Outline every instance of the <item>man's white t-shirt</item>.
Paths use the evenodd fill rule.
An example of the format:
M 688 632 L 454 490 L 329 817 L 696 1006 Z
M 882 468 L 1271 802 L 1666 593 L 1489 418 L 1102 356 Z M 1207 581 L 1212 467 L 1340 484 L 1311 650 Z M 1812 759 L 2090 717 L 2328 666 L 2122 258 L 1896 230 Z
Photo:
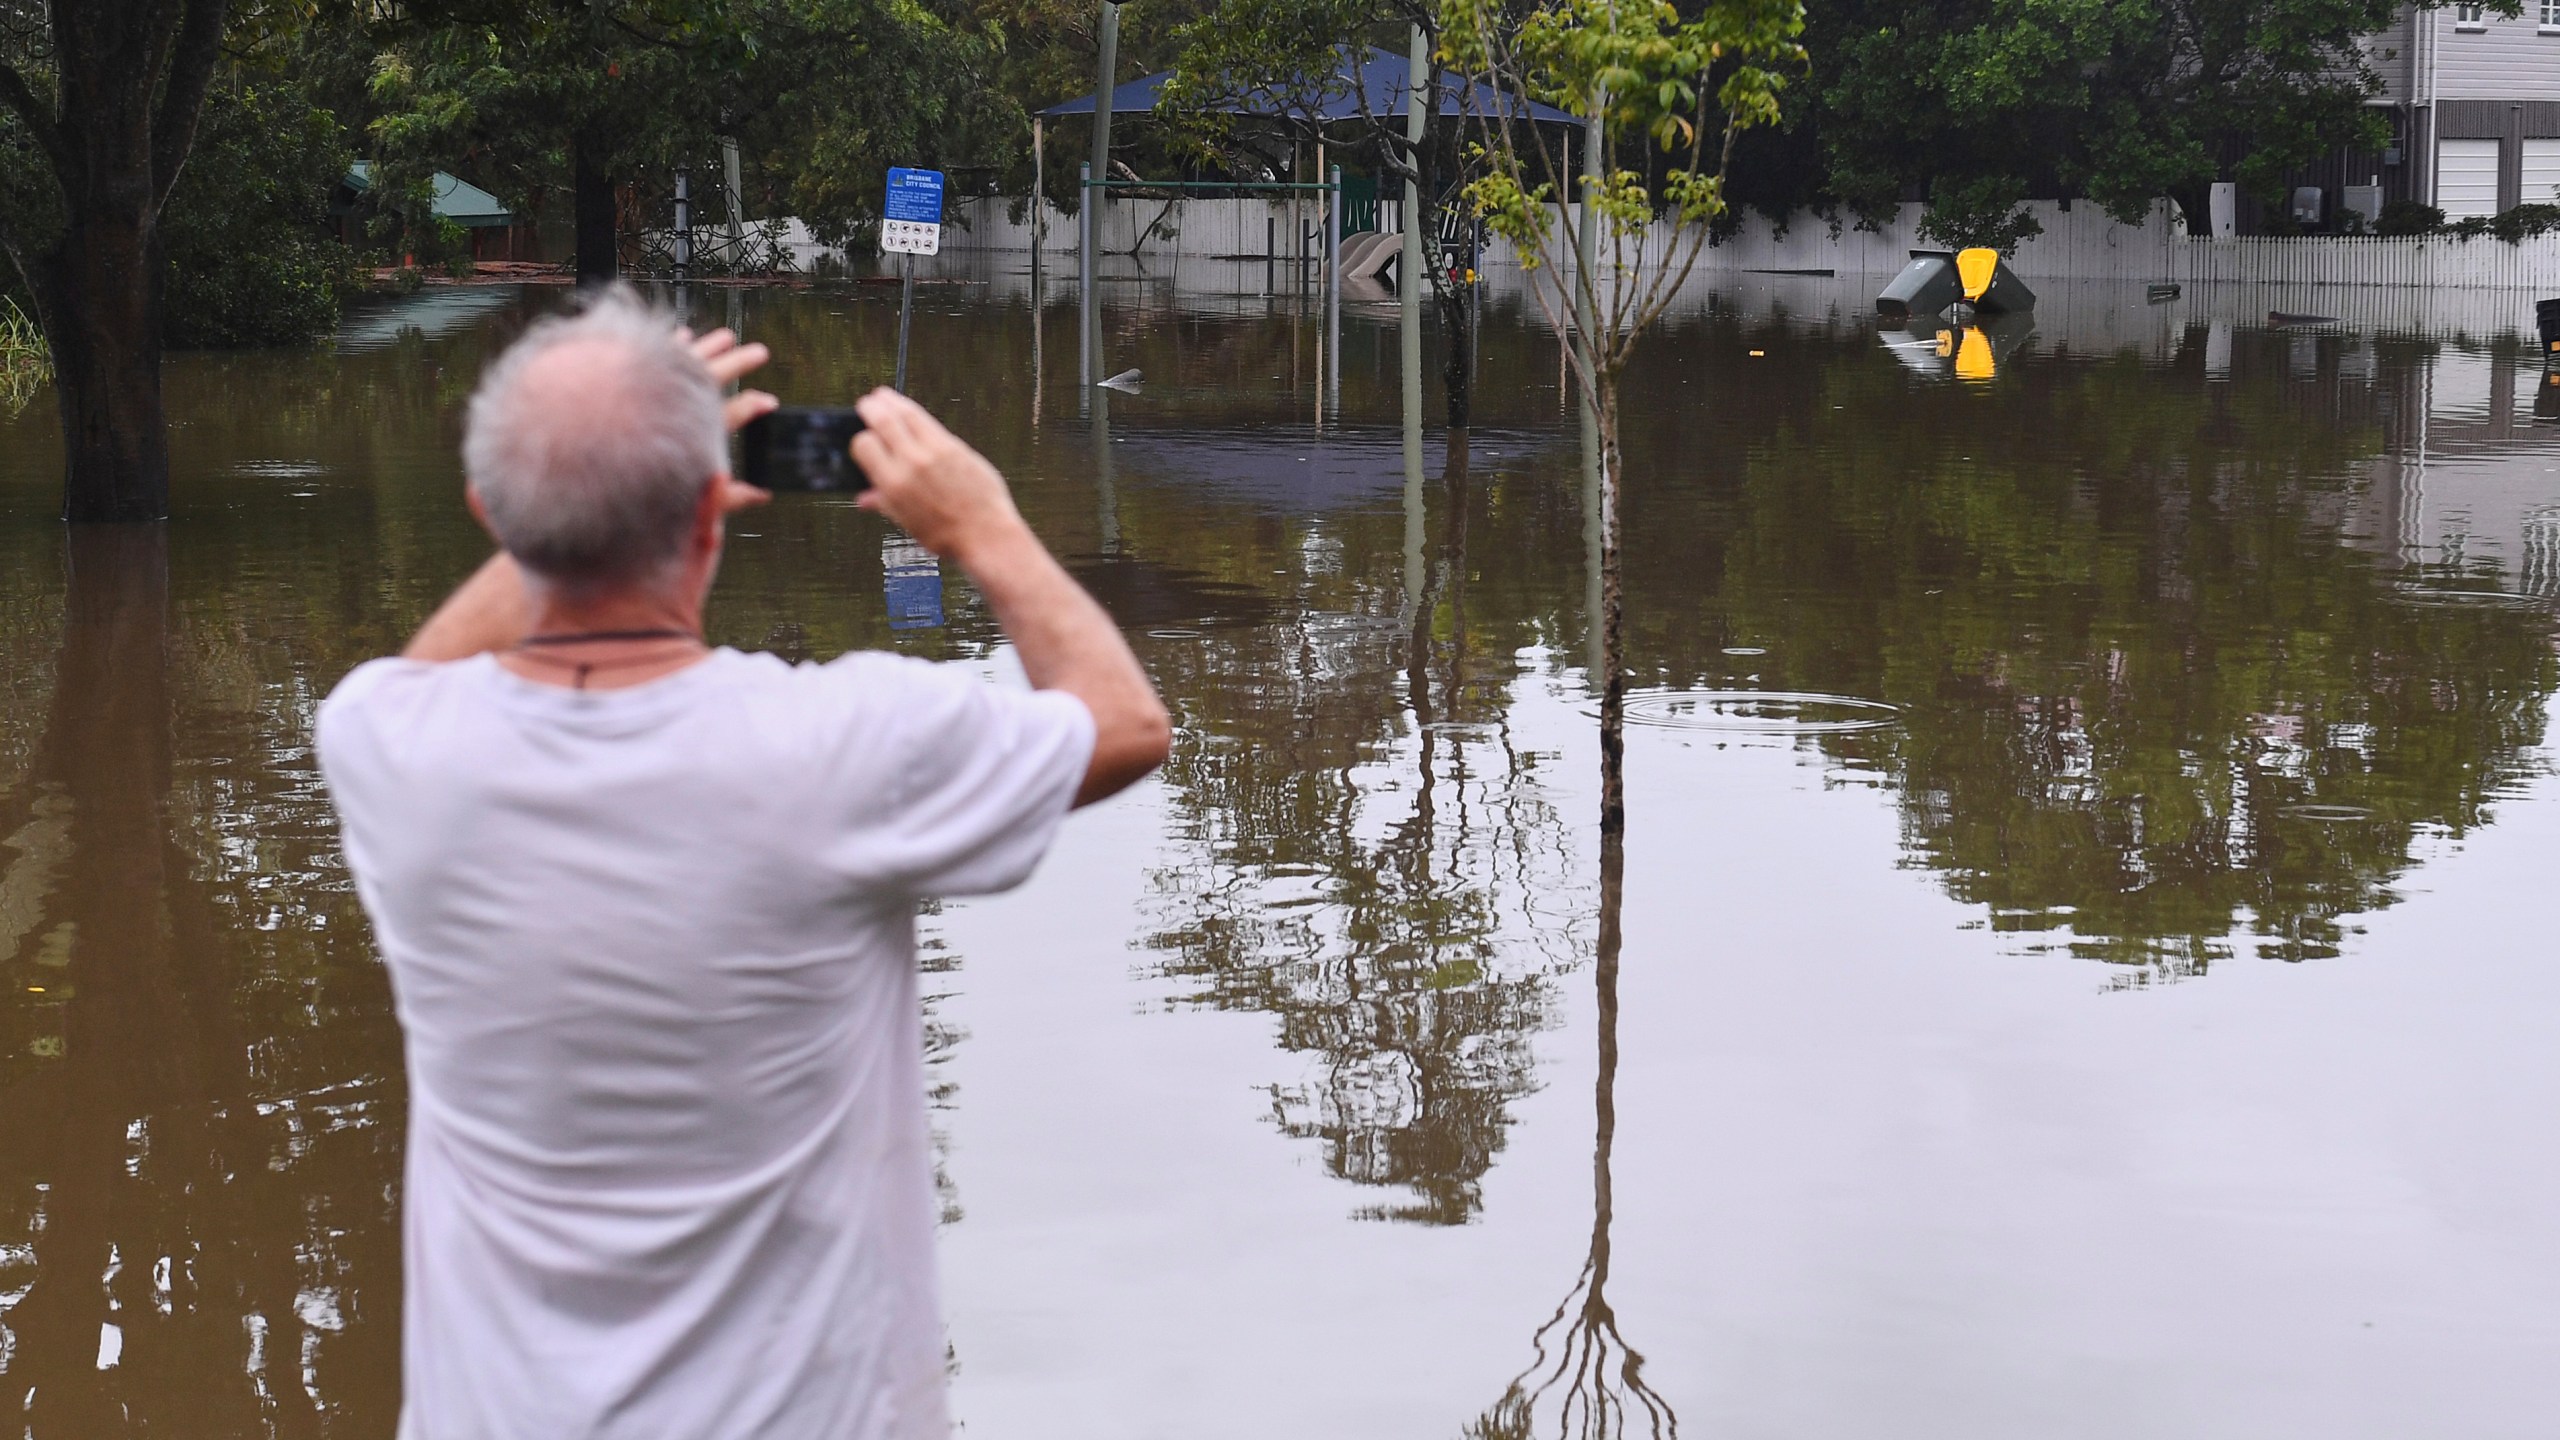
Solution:
M 317 745 L 353 873 L 391 974 L 406 1042 L 411 1105 L 406 1175 L 403 1440 L 944 1440 L 948 1429 L 913 932 L 917 897 L 998 891 L 1026 879 L 1068 810 L 1094 746 L 1092 717 L 1073 696 L 1001 688 L 927 662 L 869 652 L 806 666 L 724 649 L 675 674 L 627 689 L 576 691 L 515 677 L 488 656 L 446 664 L 380 659 L 352 672 L 320 708 Z

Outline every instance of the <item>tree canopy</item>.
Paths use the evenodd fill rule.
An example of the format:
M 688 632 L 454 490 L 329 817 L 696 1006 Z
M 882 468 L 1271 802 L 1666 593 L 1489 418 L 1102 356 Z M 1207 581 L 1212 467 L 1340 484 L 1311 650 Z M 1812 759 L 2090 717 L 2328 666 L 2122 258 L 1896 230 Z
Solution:
M 1737 171 L 1737 198 L 1776 215 L 1806 204 L 1835 207 L 1864 222 L 1880 218 L 1908 197 L 1926 198 L 1930 228 L 1948 242 L 2009 244 L 2033 231 L 2020 206 L 2028 197 L 2087 197 L 2128 222 L 2166 195 L 2200 225 L 2212 183 L 2228 180 L 2255 194 L 2273 195 L 2290 170 L 2343 146 L 2380 147 L 2387 131 L 2372 102 L 2382 83 L 2368 39 L 2395 22 L 2398 0 L 1807 0 L 1804 43 L 1813 61 L 1811 83 L 1785 134 L 1752 137 Z

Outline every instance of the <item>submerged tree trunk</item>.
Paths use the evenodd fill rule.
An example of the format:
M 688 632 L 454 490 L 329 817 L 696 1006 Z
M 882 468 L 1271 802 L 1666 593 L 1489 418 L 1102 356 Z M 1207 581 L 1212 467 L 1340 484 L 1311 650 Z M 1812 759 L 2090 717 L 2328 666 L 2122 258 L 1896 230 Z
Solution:
M 1453 286 L 1438 290 L 1444 340 L 1443 372 L 1446 424 L 1453 430 L 1463 430 L 1471 423 L 1473 368 L 1471 363 L 1474 349 L 1471 315 L 1465 293 Z
M 64 520 L 76 523 L 156 520 L 167 516 L 169 493 L 168 453 L 161 379 L 164 267 L 157 224 L 148 211 L 101 215 L 75 213 L 57 248 L 39 264 L 38 306 L 52 356 L 65 457 Z
M 1604 842 L 1623 835 L 1625 825 L 1623 712 L 1625 700 L 1624 603 L 1621 550 L 1622 528 L 1622 496 L 1618 401 L 1616 375 L 1604 372 L 1600 378 L 1597 422 L 1600 442 L 1601 570 L 1601 633 L 1602 685 L 1600 719 L 1600 741 L 1602 762 L 1601 831 Z
M 613 179 L 605 166 L 606 145 L 592 127 L 581 131 L 573 140 L 574 200 L 576 272 L 580 284 L 609 281 L 618 275 L 618 240 Z

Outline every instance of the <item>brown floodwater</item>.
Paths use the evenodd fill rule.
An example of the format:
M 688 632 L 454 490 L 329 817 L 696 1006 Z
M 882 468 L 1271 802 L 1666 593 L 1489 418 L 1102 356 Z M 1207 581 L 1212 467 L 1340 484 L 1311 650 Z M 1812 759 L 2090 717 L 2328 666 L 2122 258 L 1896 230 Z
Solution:
M 1144 372 L 1136 394 L 1080 386 L 1071 292 L 1038 306 L 1019 271 L 952 260 L 917 302 L 913 391 L 1005 466 L 1032 521 L 1124 623 L 1178 717 L 1163 775 L 1079 819 L 1024 890 L 927 916 L 928 1026 L 955 1409 L 970 1437 L 2017 1436 L 2540 1436 L 2560 1403 L 2560 968 L 2551 963 L 2560 795 L 2546 733 L 2560 595 L 2560 446 L 2518 297 L 2397 326 L 2269 330 L 2263 303 L 2055 285 L 2031 327 L 1970 338 L 1876 329 L 1857 280 L 1721 278 L 1674 313 L 1627 380 L 1628 834 L 1606 865 L 1598 836 L 1592 484 L 1552 338 L 1501 292 L 1488 301 L 1477 428 L 1453 441 L 1402 380 L 1393 307 L 1354 302 L 1328 388 L 1312 318 L 1252 265 L 1113 279 L 1096 373 Z M 354 312 L 334 347 L 169 360 L 176 515 L 165 527 L 63 531 L 50 399 L 0 414 L 0 1394 L 28 1436 L 390 1436 L 398 1404 L 401 1041 L 309 749 L 313 704 L 359 660 L 390 650 L 485 552 L 457 497 L 456 414 L 482 363 L 560 291 L 444 287 Z M 799 497 L 743 517 L 714 604 L 716 639 L 801 657 L 886 645 L 1003 673 L 1011 662 L 977 597 L 849 504 Z M 792 401 L 836 401 L 890 374 L 894 290 L 692 293 L 693 312 L 774 347 L 770 386 Z

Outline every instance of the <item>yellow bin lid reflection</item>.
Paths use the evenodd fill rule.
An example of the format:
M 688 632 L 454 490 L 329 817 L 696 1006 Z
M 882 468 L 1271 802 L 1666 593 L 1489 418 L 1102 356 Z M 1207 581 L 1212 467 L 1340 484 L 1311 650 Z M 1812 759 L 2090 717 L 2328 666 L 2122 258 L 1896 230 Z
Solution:
M 1988 381 L 1996 378 L 1996 362 L 1992 345 L 1988 337 L 1979 328 L 1965 327 L 1955 358 L 1955 375 L 1961 381 Z

